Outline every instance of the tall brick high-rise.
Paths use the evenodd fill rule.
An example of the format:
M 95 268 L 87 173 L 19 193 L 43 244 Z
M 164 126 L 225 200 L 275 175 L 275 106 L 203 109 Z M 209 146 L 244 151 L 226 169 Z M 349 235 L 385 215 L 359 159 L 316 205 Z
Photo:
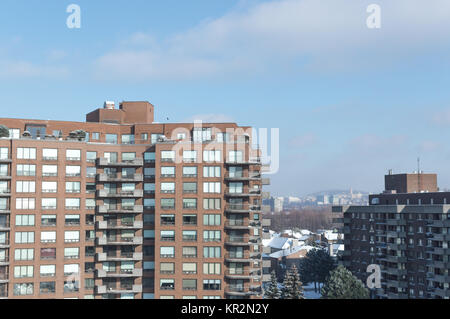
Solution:
M 233 123 L 154 123 L 154 106 L 147 102 L 122 102 L 118 108 L 111 102 L 105 102 L 105 106 L 86 115 L 86 122 L 51 121 L 20 119 L 0 119 L 0 123 L 9 129 L 9 137 L 0 138 L 0 298 L 9 298 L 260 298 L 262 293 L 262 253 L 261 238 L 263 230 L 261 199 L 268 195 L 262 192 L 262 186 L 270 182 L 261 176 L 263 166 L 260 159 L 260 151 L 252 146 L 251 127 L 240 127 Z

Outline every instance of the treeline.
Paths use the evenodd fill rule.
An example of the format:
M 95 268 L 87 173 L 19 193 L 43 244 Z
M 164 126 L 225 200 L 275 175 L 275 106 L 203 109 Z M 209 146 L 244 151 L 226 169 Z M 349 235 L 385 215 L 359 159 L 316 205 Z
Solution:
M 316 231 L 319 229 L 331 229 L 333 225 L 332 220 L 333 216 L 331 211 L 331 207 L 305 207 L 305 208 L 293 210 L 283 211 L 279 213 L 270 213 L 265 215 L 264 218 L 271 219 L 271 225 L 270 229 L 279 232 L 286 229 L 292 229 L 296 228 L 303 229 L 307 229 L 312 231 Z

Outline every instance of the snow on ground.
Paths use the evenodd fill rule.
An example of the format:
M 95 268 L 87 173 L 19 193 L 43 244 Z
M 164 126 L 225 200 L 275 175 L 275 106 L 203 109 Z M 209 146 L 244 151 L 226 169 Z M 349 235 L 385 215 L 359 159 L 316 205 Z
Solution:
M 324 284 L 318 284 L 318 292 L 315 292 L 314 289 L 314 284 L 312 283 L 303 286 L 304 290 L 304 295 L 305 299 L 317 299 L 321 298 L 320 289 L 323 285 Z

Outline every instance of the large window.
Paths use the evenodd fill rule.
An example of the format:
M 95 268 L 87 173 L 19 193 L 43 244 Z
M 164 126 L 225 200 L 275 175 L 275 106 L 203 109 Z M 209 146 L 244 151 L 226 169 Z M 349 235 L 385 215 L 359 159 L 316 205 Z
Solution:
M 27 244 L 34 243 L 34 232 L 16 232 L 15 235 L 15 243 L 18 244 Z
M 41 203 L 42 209 L 47 210 L 53 210 L 57 208 L 57 199 L 55 198 L 42 198 Z
M 57 188 L 57 183 L 56 181 L 54 182 L 42 182 L 42 192 L 45 193 L 57 193 L 58 187 Z
M 34 260 L 34 249 L 15 249 L 14 255 L 15 257 L 13 258 L 17 261 L 30 261 Z
M 44 160 L 57 160 L 58 158 L 58 150 L 56 149 L 43 149 L 42 153 L 43 159 Z
M 66 166 L 66 176 L 69 177 L 80 177 L 81 175 L 81 167 L 79 166 Z
M 184 151 L 183 152 L 183 160 L 184 162 L 193 163 L 197 161 L 197 152 L 195 151 L 190 150 L 186 150 Z
M 132 134 L 126 134 L 122 135 L 122 144 L 135 144 L 135 136 Z
M 200 143 L 206 141 L 210 141 L 212 138 L 212 129 L 210 128 L 194 128 L 193 131 L 193 141 L 197 143 Z
M 203 161 L 206 162 L 221 162 L 221 151 L 219 150 L 206 150 L 204 151 L 203 152 Z
M 220 178 L 221 176 L 221 167 L 219 166 L 204 166 L 203 169 L 203 177 L 210 178 L 214 177 L 216 178 Z
M 194 198 L 186 199 L 187 198 L 183 199 L 183 208 L 186 209 L 197 209 L 197 199 Z
M 15 225 L 18 226 L 22 227 L 27 226 L 35 226 L 35 215 L 16 215 L 16 221 Z
M 174 162 L 175 160 L 175 151 L 161 151 L 161 161 L 164 162 Z
M 17 159 L 36 159 L 36 148 L 17 148 Z
M 16 209 L 19 210 L 34 210 L 35 208 L 35 198 L 16 198 Z M 5 203 L 6 205 L 6 201 L 5 199 Z M 6 206 L 5 209 L 7 208 Z
M 43 165 L 42 168 L 42 176 L 47 177 L 52 177 L 57 176 L 58 172 L 58 166 L 56 165 Z
M 203 185 L 203 192 L 206 193 L 221 193 L 221 183 L 219 182 L 204 182 Z
M 9 159 L 9 149 L 5 147 L 1 147 L 0 150 L 0 159 L 4 160 L 5 159 Z
M 197 177 L 197 167 L 195 166 L 184 166 L 183 169 L 183 177 Z
M 80 193 L 81 189 L 81 183 L 79 182 L 66 182 L 66 193 Z
M 161 193 L 175 193 L 175 183 L 161 183 Z
M 14 295 L 17 296 L 33 295 L 34 288 L 34 284 L 32 283 L 17 283 L 19 284 L 14 284 Z
M 80 232 L 78 231 L 65 231 L 64 236 L 65 243 L 70 243 L 79 242 L 80 240 Z
M 173 247 L 162 247 L 164 246 L 160 247 L 160 257 L 163 258 L 174 258 L 175 256 L 175 248 Z
M 106 143 L 115 144 L 119 143 L 118 142 L 118 138 L 117 134 L 107 134 L 106 133 L 105 138 Z
M 144 155 L 144 161 L 147 163 L 154 163 L 155 161 L 155 153 L 153 152 L 145 152 Z
M 86 161 L 89 162 L 95 162 L 95 161 L 97 158 L 97 152 L 93 151 L 87 151 L 86 154 Z
M 65 207 L 66 209 L 70 209 L 75 210 L 80 209 L 80 199 L 78 198 L 66 198 L 65 201 Z
M 208 247 L 204 247 L 203 250 L 203 257 L 206 258 L 221 258 L 221 247 L 215 246 L 212 246 Z
M 17 168 L 17 176 L 36 176 L 36 165 L 24 164 L 19 164 L 15 167 Z
M 161 169 L 161 177 L 167 178 L 168 177 L 175 177 L 175 167 L 171 166 L 162 166 Z
M 56 273 L 56 266 L 54 265 L 41 265 L 40 268 L 40 276 L 43 277 L 54 277 Z
M 175 207 L 175 199 L 170 198 L 170 199 L 163 198 L 162 200 L 161 198 L 161 208 L 164 209 L 174 209 Z
M 221 199 L 219 198 L 205 198 L 203 201 L 203 208 L 206 210 L 220 210 L 221 208 Z
M 35 184 L 37 182 L 33 181 L 17 181 L 16 184 L 16 192 L 19 193 L 35 193 L 36 189 Z
M 132 152 L 123 152 L 122 155 L 122 161 L 125 162 L 134 161 L 136 158 L 136 153 Z
M 218 241 L 216 242 L 221 241 L 221 231 L 204 231 L 203 234 L 203 239 L 205 242 Z
M 81 150 L 75 150 L 67 149 L 66 152 L 66 160 L 73 161 L 80 161 L 81 159 Z
M 184 182 L 183 185 L 183 193 L 197 193 L 197 183 L 195 182 Z
M 31 278 L 33 277 L 34 267 L 32 266 L 15 266 L 14 269 L 14 278 Z
M 56 226 L 56 215 L 41 215 L 41 226 L 46 227 L 52 226 Z
M 220 226 L 221 224 L 221 215 L 219 214 L 207 214 L 203 215 L 203 224 L 206 226 Z
M 41 243 L 55 243 L 56 241 L 56 231 L 49 231 L 45 232 L 41 232 Z
M 243 152 L 241 151 L 229 151 L 229 155 L 228 160 L 230 162 L 237 162 L 235 163 L 243 162 Z

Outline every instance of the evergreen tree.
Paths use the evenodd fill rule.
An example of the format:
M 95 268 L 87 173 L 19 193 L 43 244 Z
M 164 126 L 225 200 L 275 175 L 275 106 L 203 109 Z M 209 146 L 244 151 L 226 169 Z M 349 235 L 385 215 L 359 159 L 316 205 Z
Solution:
M 278 286 L 277 277 L 275 271 L 272 271 L 271 276 L 271 281 L 268 287 L 265 291 L 265 298 L 270 299 L 280 299 L 281 294 L 279 288 L 278 290 Z
M 330 275 L 322 289 L 322 299 L 369 299 L 369 290 L 364 286 L 363 282 L 354 276 L 351 272 L 341 265 L 334 270 L 330 273 Z
M 0 125 L 0 138 L 5 137 L 9 137 L 10 133 L 9 135 L 9 130 L 6 126 Z
M 303 289 L 299 274 L 298 273 L 297 268 L 294 264 L 291 269 L 287 270 L 284 278 L 283 287 L 281 291 L 281 299 L 304 299 L 303 293 Z
M 332 270 L 336 268 L 335 262 L 333 259 L 325 249 L 311 249 L 306 255 L 300 262 L 300 270 L 301 280 L 308 283 L 313 282 L 314 284 L 315 290 L 317 293 L 317 283 L 324 283 Z

